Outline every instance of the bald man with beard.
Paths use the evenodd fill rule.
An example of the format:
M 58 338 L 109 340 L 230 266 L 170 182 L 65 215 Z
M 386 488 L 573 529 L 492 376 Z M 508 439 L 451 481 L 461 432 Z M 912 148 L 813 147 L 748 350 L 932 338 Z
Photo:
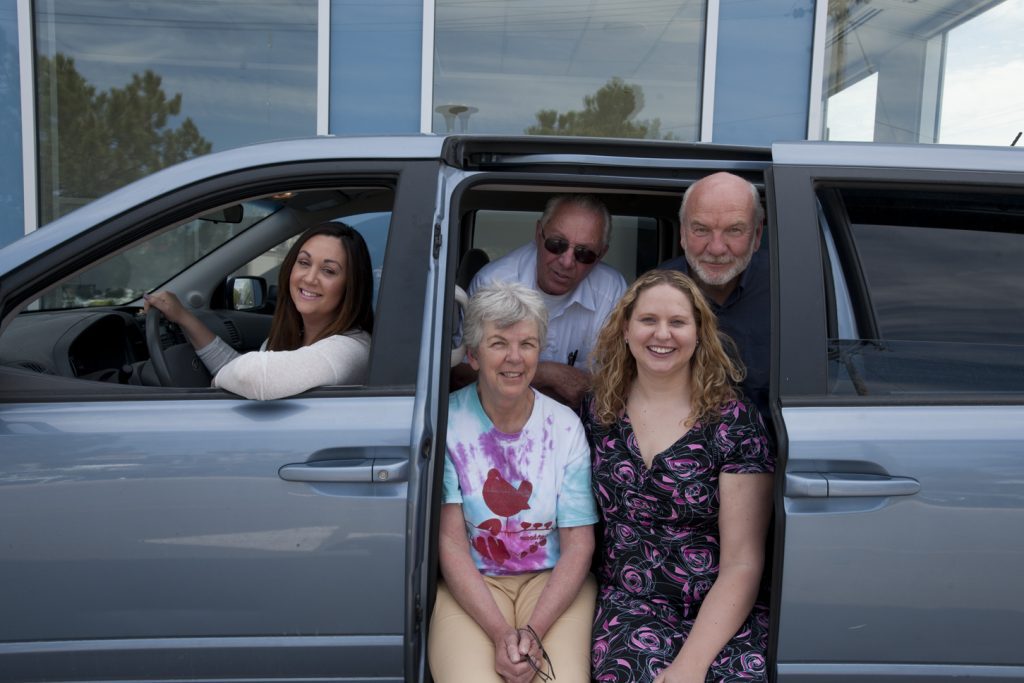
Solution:
M 719 326 L 736 344 L 747 372 L 742 388 L 767 420 L 770 361 L 770 273 L 767 250 L 759 250 L 763 231 L 764 215 L 757 189 L 749 182 L 731 173 L 720 172 L 702 178 L 685 191 L 680 209 L 680 242 L 684 255 L 661 264 L 660 268 L 678 270 L 693 278 L 707 298 L 718 318 Z

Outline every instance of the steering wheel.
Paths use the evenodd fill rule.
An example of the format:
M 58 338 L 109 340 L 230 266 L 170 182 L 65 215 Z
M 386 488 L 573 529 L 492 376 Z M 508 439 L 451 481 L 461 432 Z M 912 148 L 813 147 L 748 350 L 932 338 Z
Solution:
M 205 366 L 197 356 L 189 343 L 177 344 L 164 348 L 160 333 L 162 313 L 154 306 L 150 306 L 145 319 L 145 335 L 151 363 L 160 386 L 169 387 L 209 387 L 212 379 Z

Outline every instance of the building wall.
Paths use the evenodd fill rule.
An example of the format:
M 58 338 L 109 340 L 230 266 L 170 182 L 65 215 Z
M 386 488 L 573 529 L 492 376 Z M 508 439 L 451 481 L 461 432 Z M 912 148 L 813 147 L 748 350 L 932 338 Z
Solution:
M 18 238 L 36 219 L 43 224 L 121 185 L 180 159 L 260 141 L 325 133 L 349 135 L 460 131 L 513 135 L 552 134 L 652 137 L 746 145 L 807 138 L 1008 144 L 1022 124 L 1024 68 L 1024 0 L 932 0 L 926 4 L 889 0 L 593 0 L 559 3 L 544 0 L 376 0 L 214 1 L 20 0 L 0 4 L 0 207 L 0 245 Z M 34 37 L 35 159 L 22 160 L 22 93 L 19 71 L 19 12 L 28 14 Z M 38 195 L 38 206 L 24 207 L 25 189 Z

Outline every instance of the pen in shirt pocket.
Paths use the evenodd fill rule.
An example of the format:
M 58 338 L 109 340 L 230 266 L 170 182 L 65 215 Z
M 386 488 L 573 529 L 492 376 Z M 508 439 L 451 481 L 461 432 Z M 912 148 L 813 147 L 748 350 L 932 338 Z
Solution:
M 568 354 L 567 363 L 568 366 L 573 367 L 575 364 L 578 354 L 578 349 L 572 351 Z

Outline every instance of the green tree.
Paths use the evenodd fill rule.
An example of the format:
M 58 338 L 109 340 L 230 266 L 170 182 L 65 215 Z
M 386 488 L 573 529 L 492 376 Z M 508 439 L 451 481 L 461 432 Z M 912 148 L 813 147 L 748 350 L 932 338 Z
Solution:
M 167 166 L 211 151 L 213 145 L 203 137 L 191 119 L 186 117 L 176 128 L 168 126 L 169 118 L 180 115 L 182 99 L 180 92 L 169 99 L 162 88 L 162 78 L 151 70 L 132 75 L 130 82 L 123 87 L 99 92 L 77 71 L 73 58 L 59 53 L 52 59 L 41 55 L 38 67 L 41 222 L 48 222 L 89 201 Z
M 538 122 L 524 131 L 532 135 L 555 135 L 661 139 L 660 119 L 637 120 L 636 116 L 644 107 L 643 89 L 640 85 L 627 83 L 615 76 L 593 94 L 584 96 L 584 108 L 580 111 L 568 111 L 562 114 L 554 110 L 540 110 L 535 115 Z M 675 139 L 670 132 L 663 139 Z

